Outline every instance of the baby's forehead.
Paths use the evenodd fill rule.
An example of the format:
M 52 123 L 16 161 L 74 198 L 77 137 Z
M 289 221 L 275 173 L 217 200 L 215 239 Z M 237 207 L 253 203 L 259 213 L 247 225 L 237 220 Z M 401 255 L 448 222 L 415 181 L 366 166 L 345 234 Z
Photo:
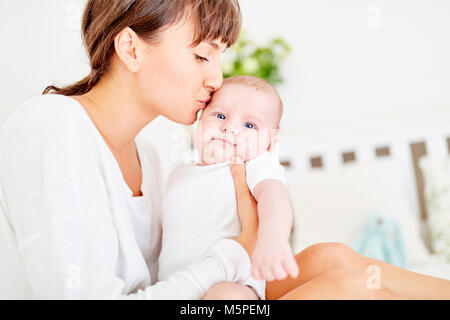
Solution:
M 247 102 L 256 102 L 256 105 L 259 103 L 264 102 L 263 104 L 274 105 L 278 104 L 280 100 L 278 95 L 275 91 L 266 89 L 266 90 L 248 86 L 244 85 L 234 84 L 225 84 L 220 88 L 213 94 L 212 98 L 216 100 L 225 100 L 241 102 L 242 101 Z M 251 103 L 250 106 L 254 106 L 255 104 Z
M 262 96 L 267 95 L 265 96 L 277 95 L 276 90 L 272 86 L 266 85 L 255 85 L 251 83 L 242 82 L 236 82 L 226 81 L 229 79 L 225 79 L 223 85 L 217 91 L 226 91 L 227 93 L 235 91 L 244 92 L 251 94 L 255 96 Z

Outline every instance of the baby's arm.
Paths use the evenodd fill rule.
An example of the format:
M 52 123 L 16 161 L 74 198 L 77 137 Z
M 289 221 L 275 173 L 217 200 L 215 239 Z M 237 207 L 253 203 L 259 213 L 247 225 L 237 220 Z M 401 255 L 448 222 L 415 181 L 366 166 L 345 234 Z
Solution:
M 254 194 L 258 204 L 259 225 L 257 242 L 252 255 L 252 273 L 253 277 L 259 279 L 263 278 L 269 281 L 284 279 L 288 274 L 295 279 L 298 274 L 298 267 L 289 244 L 289 238 L 291 230 L 293 217 L 292 211 L 286 187 L 281 181 L 273 179 L 270 179 L 259 182 L 255 187 Z

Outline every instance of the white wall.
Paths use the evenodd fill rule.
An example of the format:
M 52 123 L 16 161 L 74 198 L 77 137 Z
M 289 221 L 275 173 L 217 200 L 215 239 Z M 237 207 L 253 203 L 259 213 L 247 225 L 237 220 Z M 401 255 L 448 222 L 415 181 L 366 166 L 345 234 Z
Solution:
M 80 34 L 80 23 L 78 19 L 81 11 L 81 4 L 85 1 L 77 0 L 42 0 L 38 1 L 20 0 L 12 1 L 0 0 L 0 21 L 2 57 L 0 63 L 2 74 L 0 81 L 1 94 L 0 119 L 19 102 L 28 97 L 40 94 L 45 87 L 55 81 L 59 84 L 68 84 L 84 77 L 89 71 L 89 63 L 82 46 Z
M 282 123 L 288 130 L 316 130 L 326 127 L 345 127 L 378 122 L 388 119 L 419 116 L 450 111 L 450 1 L 446 0 L 312 0 L 306 1 L 278 0 L 241 0 L 244 19 L 244 24 L 251 36 L 262 40 L 281 34 L 292 46 L 293 52 L 285 67 L 286 84 L 280 90 L 286 103 L 286 114 Z
M 305 131 L 366 125 L 390 119 L 436 114 L 450 110 L 450 1 L 442 0 L 241 0 L 245 28 L 253 38 L 264 41 L 273 36 L 283 36 L 291 44 L 293 51 L 284 68 L 286 83 L 279 88 L 285 103 L 285 112 L 282 125 L 286 131 Z M 89 72 L 88 62 L 81 43 L 79 23 L 83 0 L 42 0 L 38 1 L 20 0 L 12 1 L 0 0 L 0 28 L 2 35 L 0 67 L 2 71 L 0 82 L 0 122 L 11 109 L 24 98 L 39 94 L 49 83 L 68 84 L 80 79 Z M 159 119 L 145 132 L 160 151 L 165 175 L 171 167 L 170 156 L 172 145 L 170 134 L 177 126 L 164 119 Z M 157 140 L 152 136 L 167 137 Z

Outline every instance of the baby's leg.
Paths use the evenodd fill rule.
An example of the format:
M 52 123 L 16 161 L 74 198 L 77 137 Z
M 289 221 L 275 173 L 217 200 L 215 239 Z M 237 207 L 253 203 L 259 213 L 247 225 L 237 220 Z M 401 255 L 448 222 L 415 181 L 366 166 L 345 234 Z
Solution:
M 202 299 L 205 300 L 257 300 L 259 299 L 255 292 L 249 287 L 245 285 L 237 283 L 227 282 L 221 282 L 210 289 L 205 295 Z

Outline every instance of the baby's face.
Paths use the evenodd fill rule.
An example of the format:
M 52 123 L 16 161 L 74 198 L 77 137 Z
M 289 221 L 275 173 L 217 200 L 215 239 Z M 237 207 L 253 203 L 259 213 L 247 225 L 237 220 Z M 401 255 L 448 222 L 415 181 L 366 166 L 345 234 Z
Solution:
M 243 161 L 247 161 L 254 158 L 264 151 L 269 150 L 279 130 L 278 122 L 280 115 L 277 98 L 273 95 L 240 85 L 232 84 L 225 84 L 214 94 L 208 106 L 202 112 L 195 136 L 195 146 L 200 153 L 200 164 L 213 164 L 228 161 L 235 154 L 239 155 Z

